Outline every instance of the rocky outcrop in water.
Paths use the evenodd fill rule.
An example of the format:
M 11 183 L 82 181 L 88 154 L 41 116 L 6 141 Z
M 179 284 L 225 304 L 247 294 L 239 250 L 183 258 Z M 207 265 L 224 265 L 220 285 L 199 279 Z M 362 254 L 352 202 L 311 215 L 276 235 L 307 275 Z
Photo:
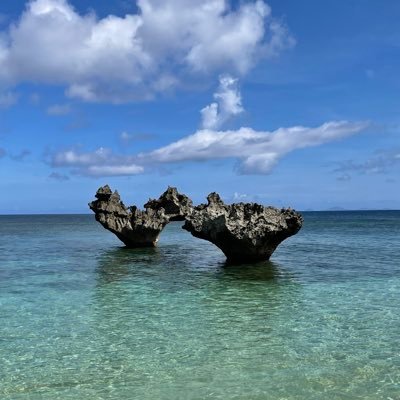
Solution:
M 272 207 L 267 207 L 254 203 L 239 203 L 228 205 L 223 202 L 217 193 L 213 193 L 208 196 L 208 203 L 193 207 L 192 201 L 186 196 L 178 192 L 176 188 L 169 187 L 157 200 L 150 199 L 144 206 L 145 210 L 140 210 L 136 206 L 126 207 L 120 199 L 118 192 L 113 192 L 107 184 L 96 192 L 96 200 L 88 205 L 95 213 L 96 220 L 101 223 L 103 227 L 112 232 L 129 248 L 155 246 L 161 232 L 170 221 L 185 221 L 183 228 L 191 233 L 195 237 L 210 241 L 223 251 L 229 262 L 234 263 L 263 261 L 268 259 L 282 241 L 298 232 L 302 225 L 303 220 L 300 214 L 291 209 L 279 209 Z
M 183 228 L 196 237 L 210 241 L 222 250 L 230 263 L 253 262 L 268 260 L 280 243 L 287 238 L 295 234 L 300 230 L 303 220 L 300 214 L 291 209 L 279 209 L 272 207 L 267 207 L 254 203 L 238 203 L 230 205 L 225 205 L 217 193 L 212 193 L 207 197 L 208 205 L 203 204 L 194 208 L 191 214 L 187 215 Z
M 117 191 L 113 192 L 107 184 L 106 186 L 99 188 L 95 196 L 97 200 L 89 203 L 90 210 L 94 211 L 96 220 L 106 229 L 115 234 L 126 246 L 131 248 L 144 247 L 151 247 L 156 245 L 160 234 L 169 221 L 174 220 L 183 220 L 185 215 L 190 212 L 192 205 L 191 200 L 186 196 L 181 194 L 174 188 L 170 188 L 160 196 L 159 200 L 150 200 L 146 203 L 144 211 L 137 208 L 136 206 L 126 207 L 121 200 Z
M 155 211 L 159 210 L 164 209 L 164 213 L 168 216 L 170 221 L 181 221 L 185 220 L 185 217 L 190 214 L 193 208 L 193 204 L 191 199 L 185 195 L 178 192 L 176 188 L 172 187 L 168 187 L 168 189 L 157 200 L 151 199 L 144 205 L 145 209 L 153 210 Z

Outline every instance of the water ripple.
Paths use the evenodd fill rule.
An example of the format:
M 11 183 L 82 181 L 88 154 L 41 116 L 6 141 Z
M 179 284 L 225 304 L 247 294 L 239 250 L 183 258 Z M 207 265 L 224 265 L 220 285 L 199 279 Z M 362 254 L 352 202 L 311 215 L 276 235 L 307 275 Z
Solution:
M 334 399 L 397 399 L 400 392 L 400 261 L 400 212 L 368 213 L 306 213 L 304 229 L 280 247 L 271 261 L 255 265 L 227 266 L 221 252 L 207 242 L 194 239 L 175 222 L 166 228 L 157 249 L 128 250 L 87 216 L 42 216 L 0 217 L 0 398 L 13 400 L 96 399 L 266 399 L 271 400 Z

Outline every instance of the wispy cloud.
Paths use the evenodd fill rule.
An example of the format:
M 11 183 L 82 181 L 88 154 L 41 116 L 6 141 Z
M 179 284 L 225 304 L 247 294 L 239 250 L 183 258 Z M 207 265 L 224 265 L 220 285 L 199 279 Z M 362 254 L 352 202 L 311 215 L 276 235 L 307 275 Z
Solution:
M 71 113 L 72 112 L 72 108 L 70 104 L 56 104 L 49 106 L 46 111 L 48 115 L 53 116 L 65 116 Z
M 347 182 L 351 180 L 351 176 L 350 175 L 345 173 L 346 174 L 343 174 L 337 177 L 337 180 L 341 182 Z
M 92 152 L 83 152 L 78 149 L 71 149 L 53 154 L 50 162 L 53 167 L 70 167 L 74 173 L 90 176 L 119 176 L 140 174 L 167 165 L 189 162 L 201 162 L 213 160 L 233 159 L 237 161 L 236 171 L 240 174 L 269 174 L 280 160 L 288 154 L 299 149 L 317 146 L 345 138 L 363 131 L 369 124 L 365 122 L 331 121 L 316 127 L 309 127 L 297 126 L 286 128 L 280 128 L 274 131 L 257 131 L 246 126 L 236 130 L 218 130 L 214 128 L 201 129 L 193 134 L 152 151 L 129 155 L 122 155 L 116 154 L 110 149 L 100 148 Z M 223 76 L 220 81 L 219 89 L 214 96 L 216 112 L 211 119 L 209 115 L 205 118 L 207 107 L 201 111 L 203 126 L 206 118 L 208 126 L 215 127 L 224 122 L 233 115 L 237 115 L 243 110 L 241 97 L 236 80 L 228 76 Z M 124 131 L 119 139 L 129 141 L 133 136 Z
M 235 131 L 223 131 L 201 130 L 183 139 L 149 153 L 138 155 L 138 159 L 161 163 L 172 163 L 188 161 L 203 161 L 217 159 L 233 158 L 239 160 L 238 172 L 242 174 L 268 174 L 280 159 L 289 153 L 299 149 L 321 145 L 353 135 L 368 127 L 366 122 L 353 123 L 345 121 L 332 121 L 315 128 L 298 126 L 287 128 L 281 128 L 272 132 L 256 131 L 250 128 L 241 128 Z
M 50 179 L 55 180 L 60 182 L 64 182 L 70 180 L 70 177 L 68 175 L 59 173 L 57 172 L 53 172 L 48 176 L 49 178 Z
M 232 200 L 235 202 L 243 202 L 245 201 L 250 197 L 246 194 L 240 193 L 236 192 L 235 191 L 232 197 Z
M 329 122 L 314 128 L 301 127 L 281 128 L 272 132 L 264 132 L 256 131 L 250 128 L 241 128 L 235 131 L 222 131 L 202 130 L 175 142 L 150 152 L 131 155 L 119 155 L 114 153 L 109 149 L 101 148 L 93 152 L 81 152 L 77 150 L 70 150 L 57 153 L 52 156 L 51 163 L 52 167 L 70 167 L 77 173 L 84 175 L 95 176 L 128 175 L 140 174 L 156 166 L 186 162 L 215 160 L 220 159 L 236 159 L 238 163 L 237 171 L 241 174 L 269 174 L 280 159 L 291 152 L 299 149 L 321 145 L 359 133 L 366 128 L 368 124 L 363 122 L 355 123 L 340 121 L 338 122 Z
M 31 151 L 26 149 L 20 151 L 19 153 L 15 154 L 11 153 L 5 149 L 4 148 L 0 148 L 0 159 L 6 157 L 14 161 L 21 162 L 25 160 L 31 153 Z
M 73 173 L 81 175 L 96 177 L 99 176 L 126 176 L 144 173 L 144 167 L 135 163 L 134 161 L 136 157 L 132 156 L 119 155 L 112 152 L 112 150 L 105 148 L 100 148 L 92 152 L 82 152 L 76 149 L 71 149 L 66 151 L 53 154 L 50 160 L 51 167 L 64 167 L 71 168 Z
M 29 82 L 64 85 L 69 96 L 88 101 L 100 101 L 121 102 L 145 98 L 178 86 L 185 80 L 228 72 L 240 75 L 247 73 L 260 58 L 272 57 L 294 43 L 286 27 L 272 17 L 270 8 L 263 0 L 254 0 L 241 3 L 232 9 L 227 0 L 137 0 L 138 13 L 120 17 L 113 15 L 100 19 L 93 13 L 81 14 L 66 0 L 31 0 L 18 20 L 7 30 L 0 32 L 0 58 L 0 83 L 12 86 L 22 82 Z
M 389 172 L 392 168 L 396 166 L 400 166 L 400 150 L 388 150 L 384 151 L 380 151 L 370 158 L 362 162 L 356 162 L 352 160 L 349 160 L 339 163 L 338 167 L 334 169 L 334 172 L 350 174 L 350 173 L 371 174 L 384 174 Z
M 125 144 L 128 144 L 132 142 L 137 142 L 150 141 L 155 139 L 156 135 L 149 133 L 129 133 L 125 131 L 119 135 L 119 139 Z
M 26 149 L 24 149 L 19 153 L 14 155 L 10 155 L 10 158 L 14 160 L 15 161 L 24 161 L 31 153 L 31 151 Z
M 144 167 L 134 164 L 128 165 L 95 165 L 89 166 L 84 170 L 84 174 L 88 176 L 98 177 L 103 176 L 128 176 L 133 175 L 140 174 L 144 172 Z
M 218 90 L 214 95 L 215 102 L 212 103 L 201 110 L 202 122 L 202 128 L 207 129 L 217 129 L 219 128 L 232 117 L 236 116 L 244 111 L 242 104 L 242 98 L 237 86 L 238 80 L 228 75 L 224 75 L 220 77 L 220 82 Z
M 14 92 L 10 91 L 6 91 L 8 92 L 0 93 L 0 108 L 6 108 L 10 107 L 14 105 L 18 102 L 18 94 Z

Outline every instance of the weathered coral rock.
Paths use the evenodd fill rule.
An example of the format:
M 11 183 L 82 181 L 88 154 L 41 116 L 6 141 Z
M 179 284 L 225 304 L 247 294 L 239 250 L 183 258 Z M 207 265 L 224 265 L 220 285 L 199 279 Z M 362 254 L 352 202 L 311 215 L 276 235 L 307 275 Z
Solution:
M 158 200 L 150 199 L 144 206 L 146 209 L 159 210 L 162 208 L 164 209 L 164 213 L 170 217 L 170 221 L 181 221 L 185 220 L 186 215 L 190 214 L 193 208 L 193 204 L 191 199 L 185 195 L 178 192 L 176 188 L 172 187 L 168 187 L 168 189 L 162 194 Z
M 217 193 L 213 193 L 208 196 L 208 203 L 193 207 L 192 201 L 186 196 L 179 193 L 176 188 L 169 187 L 157 200 L 149 200 L 145 205 L 145 211 L 139 209 L 135 206 L 127 207 L 123 204 L 117 191 L 113 192 L 107 184 L 96 192 L 96 200 L 88 205 L 95 213 L 96 220 L 101 223 L 103 227 L 112 232 L 129 248 L 155 246 L 161 232 L 170 221 L 185 221 L 183 228 L 190 232 L 193 236 L 210 241 L 222 250 L 230 263 L 247 262 L 256 262 L 269 259 L 277 247 L 282 241 L 298 232 L 302 225 L 303 220 L 300 214 L 291 209 L 279 209 L 271 207 L 267 207 L 254 203 L 238 203 L 226 206 Z
M 183 219 L 185 214 L 191 210 L 192 206 L 191 200 L 185 196 L 178 193 L 176 188 L 170 188 L 157 200 L 151 200 L 145 205 L 146 211 L 138 209 L 135 205 L 127 208 L 121 200 L 117 191 L 113 192 L 108 185 L 98 189 L 96 196 L 97 200 L 89 203 L 89 207 L 94 211 L 96 220 L 106 229 L 113 233 L 128 247 L 134 248 L 141 247 L 151 247 L 156 245 L 161 232 L 170 220 Z
M 229 205 L 224 204 L 217 193 L 212 193 L 207 197 L 208 203 L 195 207 L 191 214 L 187 215 L 183 229 L 189 231 L 193 236 L 210 241 L 222 250 L 230 263 L 253 262 L 268 260 L 280 243 L 287 238 L 295 234 L 300 230 L 303 220 L 300 214 L 291 209 L 279 209 L 271 207 L 267 207 L 254 203 L 240 203 Z

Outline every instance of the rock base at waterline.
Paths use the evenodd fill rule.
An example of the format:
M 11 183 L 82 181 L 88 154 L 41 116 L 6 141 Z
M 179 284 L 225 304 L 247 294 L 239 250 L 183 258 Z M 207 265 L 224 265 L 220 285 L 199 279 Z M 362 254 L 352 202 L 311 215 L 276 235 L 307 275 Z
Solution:
M 126 207 L 120 199 L 118 192 L 113 192 L 107 184 L 96 192 L 96 200 L 90 203 L 89 207 L 94 211 L 96 219 L 103 227 L 116 235 L 126 246 L 131 248 L 155 246 L 161 232 L 170 221 L 185 221 L 183 228 L 191 233 L 195 237 L 209 241 L 221 249 L 227 258 L 228 263 L 251 263 L 268 260 L 281 242 L 299 231 L 303 222 L 302 215 L 289 208 L 281 208 L 267 207 L 254 203 L 237 203 L 229 205 L 225 204 L 217 193 L 211 193 L 208 197 L 208 203 L 194 207 L 190 198 L 178 192 L 176 188 L 169 187 L 157 200 L 150 200 L 144 205 L 145 210 L 140 210 L 136 206 Z
M 191 233 L 195 237 L 210 241 L 222 250 L 229 263 L 250 263 L 268 260 L 277 247 L 282 241 L 295 234 L 300 230 L 303 220 L 300 214 L 291 209 L 279 209 L 272 207 L 267 207 L 254 203 L 239 203 L 228 205 L 223 202 L 217 193 L 213 193 L 208 196 L 208 205 L 203 204 L 194 208 L 191 214 L 187 216 L 183 228 Z

